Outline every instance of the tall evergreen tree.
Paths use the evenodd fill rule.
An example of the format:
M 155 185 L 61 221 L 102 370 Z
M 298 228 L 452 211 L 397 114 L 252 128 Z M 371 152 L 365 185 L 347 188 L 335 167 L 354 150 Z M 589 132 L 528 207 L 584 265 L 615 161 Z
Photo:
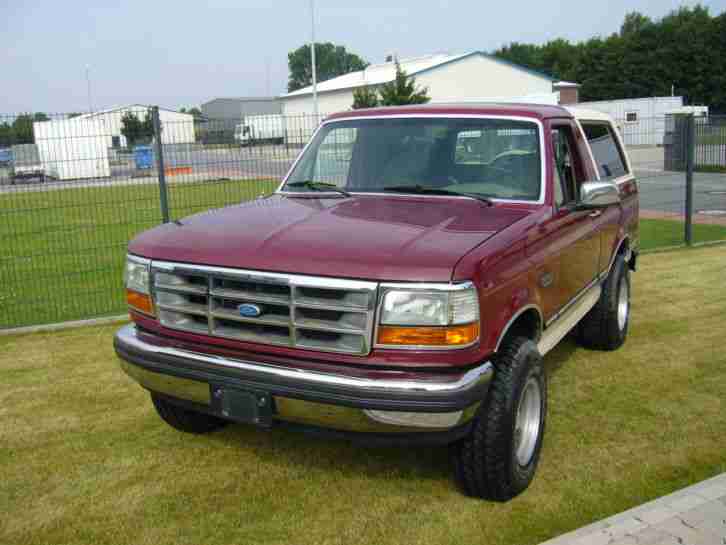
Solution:
M 356 109 L 371 108 L 379 105 L 379 100 L 375 89 L 368 86 L 364 86 L 354 90 L 353 95 L 354 102 L 351 108 Z
M 381 106 L 423 104 L 429 102 L 428 89 L 424 87 L 417 87 L 414 76 L 410 76 L 401 67 L 398 61 L 395 62 L 396 72 L 394 81 L 383 85 L 379 90 Z

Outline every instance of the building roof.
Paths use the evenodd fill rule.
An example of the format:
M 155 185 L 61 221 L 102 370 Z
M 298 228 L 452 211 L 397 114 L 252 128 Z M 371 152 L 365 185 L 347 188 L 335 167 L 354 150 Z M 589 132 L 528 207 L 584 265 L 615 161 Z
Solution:
M 556 88 L 577 88 L 581 87 L 581 85 L 577 83 L 568 81 L 561 80 L 559 81 L 553 82 L 553 87 Z
M 451 54 L 435 54 L 412 58 L 399 59 L 399 64 L 408 74 L 413 76 L 474 56 L 481 56 L 521 71 L 527 72 L 535 76 L 550 81 L 555 81 L 550 76 L 486 53 L 479 51 L 473 51 L 468 53 L 449 55 Z M 372 65 L 363 70 L 342 75 L 317 84 L 317 92 L 322 93 L 332 91 L 355 88 L 370 85 L 378 85 L 390 82 L 395 79 L 395 61 Z M 313 90 L 312 85 L 280 96 L 280 98 L 288 98 L 312 94 Z
M 217 101 L 224 101 L 247 102 L 274 102 L 279 100 L 279 97 L 273 96 L 263 96 L 261 97 L 219 97 L 211 99 L 203 103 L 203 105 L 211 103 Z
M 113 107 L 79 115 L 73 118 L 77 120 L 88 119 L 97 116 L 132 109 L 148 109 L 152 106 L 141 104 L 129 104 L 129 105 Z M 178 112 L 178 111 L 160 107 L 159 110 L 167 111 L 185 115 L 185 112 Z M 192 115 L 191 113 L 186 115 Z

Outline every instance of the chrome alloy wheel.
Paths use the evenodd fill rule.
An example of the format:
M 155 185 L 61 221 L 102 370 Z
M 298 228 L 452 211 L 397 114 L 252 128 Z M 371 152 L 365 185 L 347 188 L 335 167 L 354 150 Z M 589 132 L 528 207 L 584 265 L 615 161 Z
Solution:
M 618 330 L 623 331 L 627 323 L 629 312 L 629 287 L 626 279 L 621 279 L 618 296 L 617 316 Z
M 542 416 L 542 394 L 539 382 L 534 378 L 529 378 L 520 397 L 516 417 L 514 435 L 514 448 L 517 461 L 520 466 L 525 467 L 530 463 L 534 454 L 541 430 Z

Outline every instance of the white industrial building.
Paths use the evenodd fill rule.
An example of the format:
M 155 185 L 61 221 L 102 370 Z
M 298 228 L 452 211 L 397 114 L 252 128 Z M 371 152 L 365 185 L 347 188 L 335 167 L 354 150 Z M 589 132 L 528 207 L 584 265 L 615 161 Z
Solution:
M 121 132 L 123 115 L 131 111 L 143 122 L 150 107 L 136 104 L 82 115 L 73 118 L 34 122 L 33 127 L 35 141 L 46 175 L 62 180 L 106 177 L 110 176 L 110 150 L 127 146 L 126 139 Z M 194 121 L 192 114 L 181 113 L 160 108 L 159 113 L 162 129 L 162 144 L 179 144 L 195 142 Z
M 546 75 L 481 52 L 476 51 L 458 55 L 438 54 L 399 60 L 401 67 L 411 76 L 415 76 L 417 86 L 427 87 L 432 103 L 491 100 L 505 100 L 514 96 L 523 101 L 530 97 L 533 102 L 557 102 L 553 79 Z M 366 86 L 376 87 L 395 80 L 395 62 L 385 62 L 322 82 L 317 85 L 319 112 L 325 114 L 348 110 L 352 107 L 354 90 Z M 310 86 L 280 96 L 284 115 L 291 116 L 314 113 L 313 90 Z
M 34 136 L 40 160 L 46 176 L 62 180 L 106 177 L 110 176 L 109 148 L 106 128 L 99 119 L 83 119 L 73 118 L 71 119 L 37 122 L 33 124 Z
M 665 96 L 604 101 L 582 102 L 579 106 L 608 114 L 615 120 L 621 132 L 625 144 L 631 146 L 662 146 L 666 129 L 666 116 L 670 114 L 691 113 L 702 115 L 708 115 L 708 108 L 701 106 L 683 106 L 683 96 Z

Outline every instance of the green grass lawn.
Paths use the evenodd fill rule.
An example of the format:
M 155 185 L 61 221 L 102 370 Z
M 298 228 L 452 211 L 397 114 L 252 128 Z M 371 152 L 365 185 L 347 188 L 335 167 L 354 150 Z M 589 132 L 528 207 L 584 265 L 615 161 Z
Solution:
M 31 192 L 0 194 L 0 328 L 66 321 L 123 313 L 125 308 L 121 281 L 124 257 L 128 241 L 136 234 L 161 222 L 158 188 L 155 184 L 133 185 L 109 185 L 105 186 Z M 226 180 L 191 183 L 170 183 L 169 200 L 173 220 L 193 213 L 250 199 L 273 190 L 278 183 L 270 180 Z M 667 220 L 641 220 L 641 242 L 644 249 L 682 244 L 683 223 Z M 695 241 L 726 240 L 726 226 L 696 225 Z
M 160 223 L 159 190 L 156 184 L 102 186 L 35 192 L 19 192 L 0 195 L 0 318 L 0 328 L 78 319 L 125 312 L 121 282 L 124 258 L 128 241 L 136 234 Z M 274 189 L 278 182 L 270 180 L 226 180 L 195 183 L 173 183 L 169 185 L 169 202 L 172 220 L 197 212 L 255 198 Z
M 720 347 L 726 323 L 725 247 L 712 247 L 643 256 L 634 277 L 631 331 L 625 346 L 616 352 L 587 351 L 566 340 L 545 358 L 550 392 L 548 427 L 539 471 L 530 489 L 510 503 L 497 504 L 464 497 L 454 488 L 446 448 L 367 448 L 273 429 L 267 432 L 236 424 L 204 437 L 175 432 L 156 416 L 147 394 L 120 371 L 111 346 L 114 327 L 95 327 L 55 333 L 0 337 L 0 543 L 33 545 L 50 544 L 196 545 L 203 544 L 452 544 L 525 545 L 537 543 L 726 470 L 726 425 L 726 356 Z
M 683 221 L 679 220 L 640 219 L 640 241 L 642 250 L 648 250 L 665 247 L 683 245 L 685 237 L 685 226 Z M 726 241 L 726 226 L 709 224 L 693 224 L 693 243 L 720 241 Z

